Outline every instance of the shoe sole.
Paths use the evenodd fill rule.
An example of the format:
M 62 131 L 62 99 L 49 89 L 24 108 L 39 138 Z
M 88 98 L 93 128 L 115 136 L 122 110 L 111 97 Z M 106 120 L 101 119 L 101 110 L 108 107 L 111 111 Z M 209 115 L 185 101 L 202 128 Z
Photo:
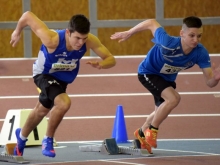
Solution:
M 49 157 L 53 158 L 57 155 L 46 155 L 42 153 L 43 155 Z

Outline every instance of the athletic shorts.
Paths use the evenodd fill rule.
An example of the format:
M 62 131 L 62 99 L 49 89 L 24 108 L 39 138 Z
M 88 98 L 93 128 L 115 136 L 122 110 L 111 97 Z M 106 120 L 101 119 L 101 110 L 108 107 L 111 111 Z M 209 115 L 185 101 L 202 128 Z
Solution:
M 33 77 L 34 81 L 37 86 L 41 91 L 41 93 L 39 95 L 39 102 L 46 108 L 50 109 L 52 108 L 54 104 L 54 100 L 56 96 L 62 93 L 66 93 L 67 83 L 61 81 L 56 79 L 52 76 L 47 74 L 40 74 Z
M 145 75 L 138 74 L 138 78 L 139 80 L 145 88 L 149 90 L 154 97 L 155 104 L 157 107 L 164 102 L 164 100 L 161 96 L 162 91 L 168 87 L 174 87 L 172 88 L 176 89 L 176 84 L 175 82 L 171 82 L 167 81 L 161 77 L 157 75 L 151 75 L 143 74 Z

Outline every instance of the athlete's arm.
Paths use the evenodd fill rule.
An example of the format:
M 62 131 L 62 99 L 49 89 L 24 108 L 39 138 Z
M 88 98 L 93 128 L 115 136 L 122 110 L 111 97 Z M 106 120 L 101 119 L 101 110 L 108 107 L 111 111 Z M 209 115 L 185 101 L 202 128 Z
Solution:
M 203 68 L 202 71 L 203 71 L 203 75 L 204 75 L 207 86 L 211 87 L 215 87 L 218 83 L 220 79 L 220 67 L 216 68 L 213 66 L 213 70 L 211 67 L 207 68 Z
M 90 33 L 89 32 L 88 38 L 86 42 L 87 49 L 91 49 L 103 60 L 99 62 L 97 61 L 92 61 L 86 62 L 94 67 L 99 69 L 104 68 L 102 69 L 107 69 L 112 67 L 115 66 L 116 62 L 115 58 L 114 57 L 109 51 L 100 41 L 97 37 Z
M 147 20 L 146 20 L 140 23 L 134 27 L 129 30 L 129 31 L 131 34 L 131 35 L 141 31 L 148 30 L 150 30 L 152 33 L 154 37 L 155 32 L 157 28 L 161 27 L 161 25 L 154 19 L 149 19 Z
M 53 30 L 51 30 L 47 27 L 45 23 L 41 21 L 38 17 L 31 12 L 29 10 L 22 15 L 17 24 L 16 28 L 12 34 L 10 44 L 12 44 L 13 48 L 17 44 L 20 38 L 21 31 L 27 26 L 29 26 L 34 33 L 40 38 L 42 42 L 46 47 L 50 49 L 54 49 L 57 47 L 59 40 L 59 38 L 58 33 L 57 33 Z
M 124 41 L 126 40 L 134 34 L 138 32 L 146 30 L 150 30 L 152 33 L 154 37 L 155 32 L 157 28 L 161 27 L 161 25 L 154 19 L 149 19 L 147 20 L 146 20 L 138 24 L 129 30 L 127 31 L 121 32 L 117 32 L 109 37 L 112 39 L 119 39 L 119 42 Z

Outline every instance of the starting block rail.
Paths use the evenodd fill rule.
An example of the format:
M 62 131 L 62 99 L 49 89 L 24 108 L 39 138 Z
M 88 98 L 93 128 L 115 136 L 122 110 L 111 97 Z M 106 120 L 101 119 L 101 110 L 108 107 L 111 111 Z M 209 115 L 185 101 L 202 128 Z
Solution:
M 139 156 L 143 156 L 148 157 L 153 156 L 153 154 L 149 154 L 147 150 L 145 149 L 141 149 L 136 147 L 138 146 L 128 147 L 122 146 L 118 146 L 114 138 L 110 138 L 112 139 L 105 139 L 102 144 L 98 145 L 89 145 L 79 146 L 79 150 L 83 152 L 99 152 L 101 153 L 113 155 L 118 154 L 127 154 Z M 133 144 L 135 144 L 134 142 Z
M 29 161 L 25 161 L 23 157 L 22 156 L 18 156 L 3 154 L 5 155 L 1 154 L 0 155 L 0 161 L 8 162 L 12 163 L 25 164 L 29 163 Z

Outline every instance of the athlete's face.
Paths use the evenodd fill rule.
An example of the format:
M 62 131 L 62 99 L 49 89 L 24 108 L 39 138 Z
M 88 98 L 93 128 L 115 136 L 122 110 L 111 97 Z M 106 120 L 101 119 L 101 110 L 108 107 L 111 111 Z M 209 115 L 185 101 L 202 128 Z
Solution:
M 202 36 L 203 29 L 202 27 L 200 28 L 189 28 L 185 26 L 186 27 L 183 27 L 180 33 L 180 35 L 184 44 L 191 48 L 195 48 L 201 40 Z
M 67 30 L 67 34 L 70 46 L 71 46 L 73 50 L 79 50 L 83 45 L 86 41 L 88 37 L 88 34 L 81 34 L 76 31 L 72 33 L 69 32 L 69 30 Z

